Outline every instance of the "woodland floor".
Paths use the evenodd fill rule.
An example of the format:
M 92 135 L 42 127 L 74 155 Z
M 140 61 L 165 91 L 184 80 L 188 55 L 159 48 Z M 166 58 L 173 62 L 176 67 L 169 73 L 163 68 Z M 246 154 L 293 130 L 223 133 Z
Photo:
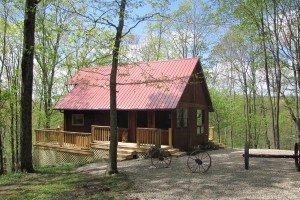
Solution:
M 237 149 L 223 149 L 219 150 L 209 151 L 211 158 L 211 166 L 208 172 L 204 173 L 191 173 L 187 166 L 187 162 L 188 156 L 173 158 L 170 167 L 158 169 L 151 166 L 150 159 L 140 159 L 118 162 L 119 174 L 114 176 L 107 176 L 107 163 L 93 163 L 78 167 L 74 170 L 62 169 L 58 172 L 49 171 L 45 170 L 40 173 L 28 174 L 17 174 L 12 177 L 0 177 L 0 199 L 94 199 L 111 199 L 134 200 L 175 199 L 181 200 L 198 199 L 292 199 L 299 199 L 300 190 L 299 183 L 300 172 L 296 171 L 294 159 L 262 158 L 250 158 L 250 163 L 249 170 L 244 170 L 244 165 L 243 150 Z M 294 151 L 266 150 L 250 150 L 250 153 L 263 154 L 283 154 L 292 155 Z

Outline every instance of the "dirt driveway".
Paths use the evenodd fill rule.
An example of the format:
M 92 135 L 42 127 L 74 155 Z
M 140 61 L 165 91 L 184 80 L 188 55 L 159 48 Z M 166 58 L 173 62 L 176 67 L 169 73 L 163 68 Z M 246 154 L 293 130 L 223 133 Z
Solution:
M 128 195 L 128 199 L 152 200 L 157 199 L 175 199 L 179 200 L 200 199 L 276 199 L 280 200 L 287 199 L 300 199 L 300 173 L 295 168 L 294 159 L 258 158 L 250 158 L 250 166 L 248 171 L 244 169 L 243 151 L 238 149 L 226 149 L 222 150 L 209 151 L 212 159 L 212 165 L 210 169 L 207 173 L 201 174 L 190 173 L 186 164 L 187 160 L 187 156 L 172 159 L 172 163 L 169 168 L 159 169 L 151 167 L 149 159 L 125 161 L 118 163 L 119 172 L 126 173 L 135 183 L 135 191 Z M 79 171 L 85 171 L 89 173 L 105 173 L 107 166 L 98 164 L 87 165 L 79 169 Z M 250 150 L 250 153 L 260 153 L 267 154 L 271 153 L 292 155 L 294 151 L 256 150 Z

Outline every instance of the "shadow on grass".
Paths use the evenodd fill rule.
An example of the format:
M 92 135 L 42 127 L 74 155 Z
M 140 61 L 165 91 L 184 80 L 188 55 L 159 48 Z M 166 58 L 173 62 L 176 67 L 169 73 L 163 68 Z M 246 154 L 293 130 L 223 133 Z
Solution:
M 120 173 L 120 174 L 108 176 L 104 174 L 93 175 L 89 175 L 75 171 L 79 166 L 69 166 L 67 167 L 63 166 L 61 167 L 51 167 L 38 169 L 36 173 L 21 173 L 18 175 L 4 175 L 7 177 L 0 177 L 0 193 L 1 199 L 20 199 L 21 196 L 24 200 L 41 199 L 121 199 L 125 192 L 130 190 L 133 184 L 127 177 L 125 174 Z

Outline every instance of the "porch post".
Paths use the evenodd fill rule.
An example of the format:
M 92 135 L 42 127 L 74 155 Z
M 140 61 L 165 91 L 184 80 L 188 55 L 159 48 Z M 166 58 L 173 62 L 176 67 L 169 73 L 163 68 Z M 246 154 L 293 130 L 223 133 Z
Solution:
M 172 128 L 168 128 L 168 141 L 169 139 L 168 143 L 170 147 L 173 147 L 172 140 Z
M 91 141 L 89 142 L 93 143 L 95 136 L 95 126 L 92 125 L 91 128 Z
M 140 132 L 137 128 L 136 130 L 136 135 L 137 135 L 136 139 L 137 147 L 140 148 Z
M 157 129 L 156 131 L 155 138 L 155 147 L 157 148 L 161 148 L 161 129 Z
M 64 141 L 63 142 L 64 139 L 64 132 L 63 131 L 59 131 L 59 144 L 62 148 Z

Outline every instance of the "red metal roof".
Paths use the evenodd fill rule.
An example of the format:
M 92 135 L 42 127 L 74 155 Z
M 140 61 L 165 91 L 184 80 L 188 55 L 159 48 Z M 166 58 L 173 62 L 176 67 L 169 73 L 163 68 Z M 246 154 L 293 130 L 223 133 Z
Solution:
M 201 65 L 198 58 L 190 58 L 188 59 L 182 59 L 165 61 L 149 62 L 119 66 L 118 68 L 117 81 L 117 108 L 121 110 L 130 110 L 134 109 L 138 110 L 157 109 L 175 109 L 187 84 L 189 78 L 192 74 L 197 64 Z M 110 96 L 109 83 L 111 68 L 110 66 L 103 66 L 105 67 L 83 68 L 69 80 L 67 84 L 74 84 L 75 86 L 63 99 L 59 101 L 55 108 L 61 110 L 109 110 L 110 106 Z

